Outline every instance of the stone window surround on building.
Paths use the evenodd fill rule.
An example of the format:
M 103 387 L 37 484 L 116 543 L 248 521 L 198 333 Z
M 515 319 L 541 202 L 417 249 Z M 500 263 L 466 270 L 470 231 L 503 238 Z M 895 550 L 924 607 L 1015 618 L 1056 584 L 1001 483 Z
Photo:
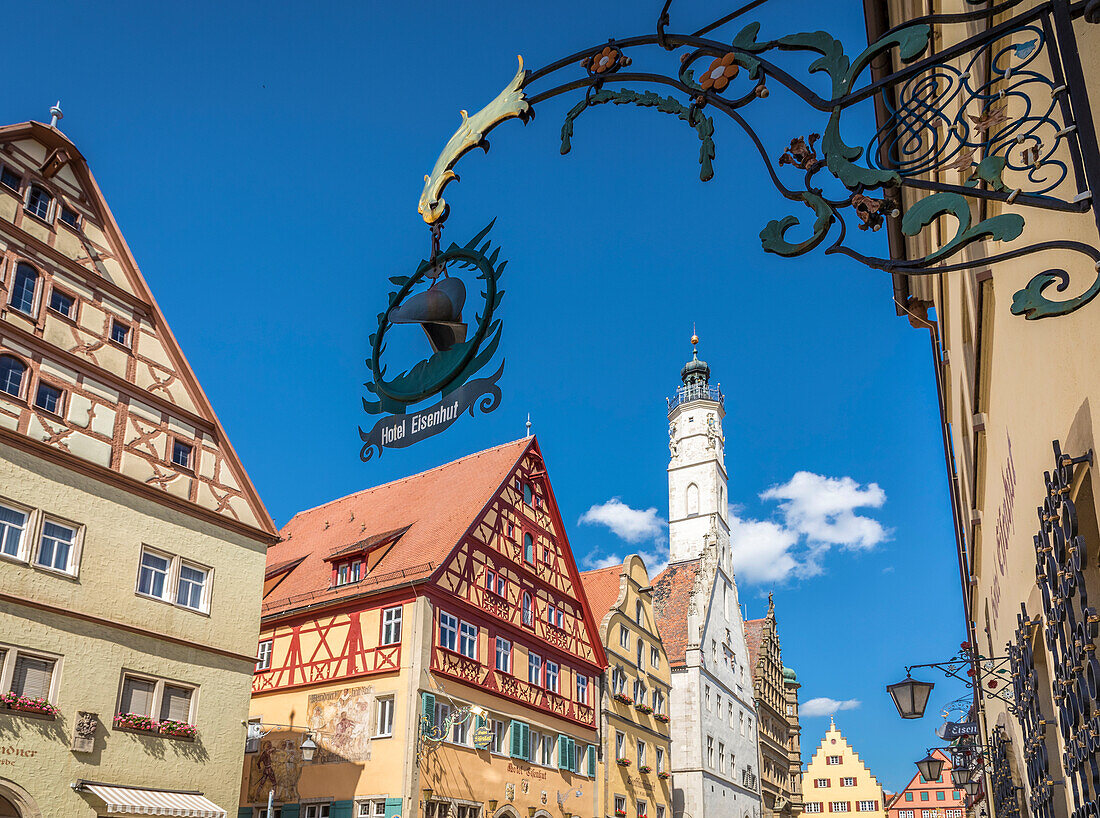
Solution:
M 80 523 L 57 516 L 42 509 L 28 506 L 0 496 L 0 509 L 15 513 L 6 516 L 22 515 L 24 519 L 21 527 L 11 520 L 0 518 L 0 559 L 26 565 L 39 570 L 72 578 L 78 577 L 86 527 Z M 61 569 L 41 562 L 43 538 L 47 536 L 46 523 L 65 528 L 74 534 L 69 548 L 66 569 Z M 12 531 L 20 531 L 13 555 L 7 551 L 15 537 Z
M 140 683 L 151 683 L 153 687 L 150 696 L 149 713 L 136 713 L 134 714 L 148 716 L 156 720 L 164 720 L 166 717 L 164 713 L 166 688 L 170 687 L 189 692 L 188 706 L 186 718 L 173 719 L 195 725 L 199 689 L 197 685 L 124 669 L 121 674 L 115 710 L 115 714 L 124 715 L 127 711 L 122 710 L 128 680 Z
M 171 605 L 178 608 L 200 614 L 208 615 L 210 610 L 214 577 L 214 569 L 172 553 L 143 544 L 140 549 L 135 594 L 141 598 Z M 169 562 L 164 576 L 161 596 L 150 591 L 141 591 L 143 574 L 145 569 L 144 558 L 148 554 Z M 203 584 L 198 607 L 183 604 L 178 601 L 182 581 L 181 570 L 185 567 L 203 574 Z
M 30 695 L 35 698 L 44 691 L 38 689 L 30 690 L 16 683 L 16 666 L 20 658 L 30 661 L 37 661 L 50 664 L 50 681 L 45 687 L 45 698 L 52 703 L 57 697 L 63 661 L 63 657 L 58 654 L 26 648 L 9 643 L 0 643 L 0 692 L 15 692 L 20 695 Z

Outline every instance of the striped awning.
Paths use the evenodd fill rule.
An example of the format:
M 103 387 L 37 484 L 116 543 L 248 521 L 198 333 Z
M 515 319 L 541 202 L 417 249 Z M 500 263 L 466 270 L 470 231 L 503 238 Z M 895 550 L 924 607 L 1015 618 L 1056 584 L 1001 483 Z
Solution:
M 123 787 L 89 782 L 83 787 L 104 801 L 107 816 L 124 815 L 173 816 L 179 818 L 226 818 L 226 811 L 222 809 L 199 793 Z

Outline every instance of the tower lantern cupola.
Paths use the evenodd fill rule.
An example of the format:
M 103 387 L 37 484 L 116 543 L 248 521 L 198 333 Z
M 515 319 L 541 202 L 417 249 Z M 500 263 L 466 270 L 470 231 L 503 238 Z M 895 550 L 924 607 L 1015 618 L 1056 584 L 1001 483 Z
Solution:
M 700 400 L 714 401 L 720 405 L 724 403 L 723 397 L 721 393 L 720 384 L 716 387 L 709 386 L 710 368 L 708 364 L 698 358 L 698 349 L 699 337 L 694 333 L 691 340 L 693 346 L 692 357 L 683 367 L 680 374 L 683 385 L 677 388 L 677 394 L 673 397 L 668 399 L 668 408 L 670 415 L 679 406 L 685 403 Z

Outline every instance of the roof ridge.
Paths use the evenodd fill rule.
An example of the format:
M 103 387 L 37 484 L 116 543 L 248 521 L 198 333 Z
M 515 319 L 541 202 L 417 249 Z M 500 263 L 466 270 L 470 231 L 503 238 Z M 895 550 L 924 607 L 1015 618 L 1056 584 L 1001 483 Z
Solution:
M 284 524 L 283 528 L 300 515 L 319 510 L 331 505 L 406 481 L 412 480 L 437 471 L 454 466 L 472 458 L 487 454 L 521 442 L 535 439 L 531 438 L 521 438 L 484 449 L 447 462 L 414 474 L 399 478 L 380 484 L 356 491 L 310 508 L 303 509 L 297 512 Z
M 607 571 L 618 570 L 621 574 L 623 571 L 623 565 L 620 563 L 600 568 L 585 570 L 587 571 L 580 571 L 581 577 Z

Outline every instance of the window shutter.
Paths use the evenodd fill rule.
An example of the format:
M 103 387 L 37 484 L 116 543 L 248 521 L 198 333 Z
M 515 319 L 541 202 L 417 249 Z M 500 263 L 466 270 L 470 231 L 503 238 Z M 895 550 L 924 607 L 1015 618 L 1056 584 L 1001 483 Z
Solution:
M 530 760 L 530 729 L 528 724 L 522 724 L 522 738 L 521 757 L 526 760 Z
M 181 722 L 189 722 L 192 691 L 189 689 L 165 684 L 160 714 L 160 720 L 169 720 Z
M 12 681 L 12 691 L 20 695 L 30 698 L 48 698 L 54 665 L 54 661 L 27 656 L 19 655 L 16 660 Z
M 522 751 L 522 731 L 523 723 L 513 720 L 510 727 L 510 756 L 514 758 L 523 758 Z
M 595 778 L 596 772 L 596 745 L 590 745 L 587 759 L 588 773 L 589 777 Z
M 569 742 L 569 769 L 574 772 L 577 772 L 576 743 L 574 739 L 570 737 Z
M 486 726 L 486 720 L 484 716 L 478 715 L 480 716 L 476 716 L 476 728 L 482 728 Z
M 569 768 L 568 737 L 558 734 L 558 765 L 559 769 L 565 770 Z
M 119 708 L 119 712 L 124 714 L 128 713 L 145 716 L 152 716 L 152 703 L 154 687 L 154 682 L 128 677 L 124 681 L 123 693 Z
M 424 691 L 422 695 L 422 716 L 426 718 L 429 726 L 434 726 L 435 702 L 435 695 Z

